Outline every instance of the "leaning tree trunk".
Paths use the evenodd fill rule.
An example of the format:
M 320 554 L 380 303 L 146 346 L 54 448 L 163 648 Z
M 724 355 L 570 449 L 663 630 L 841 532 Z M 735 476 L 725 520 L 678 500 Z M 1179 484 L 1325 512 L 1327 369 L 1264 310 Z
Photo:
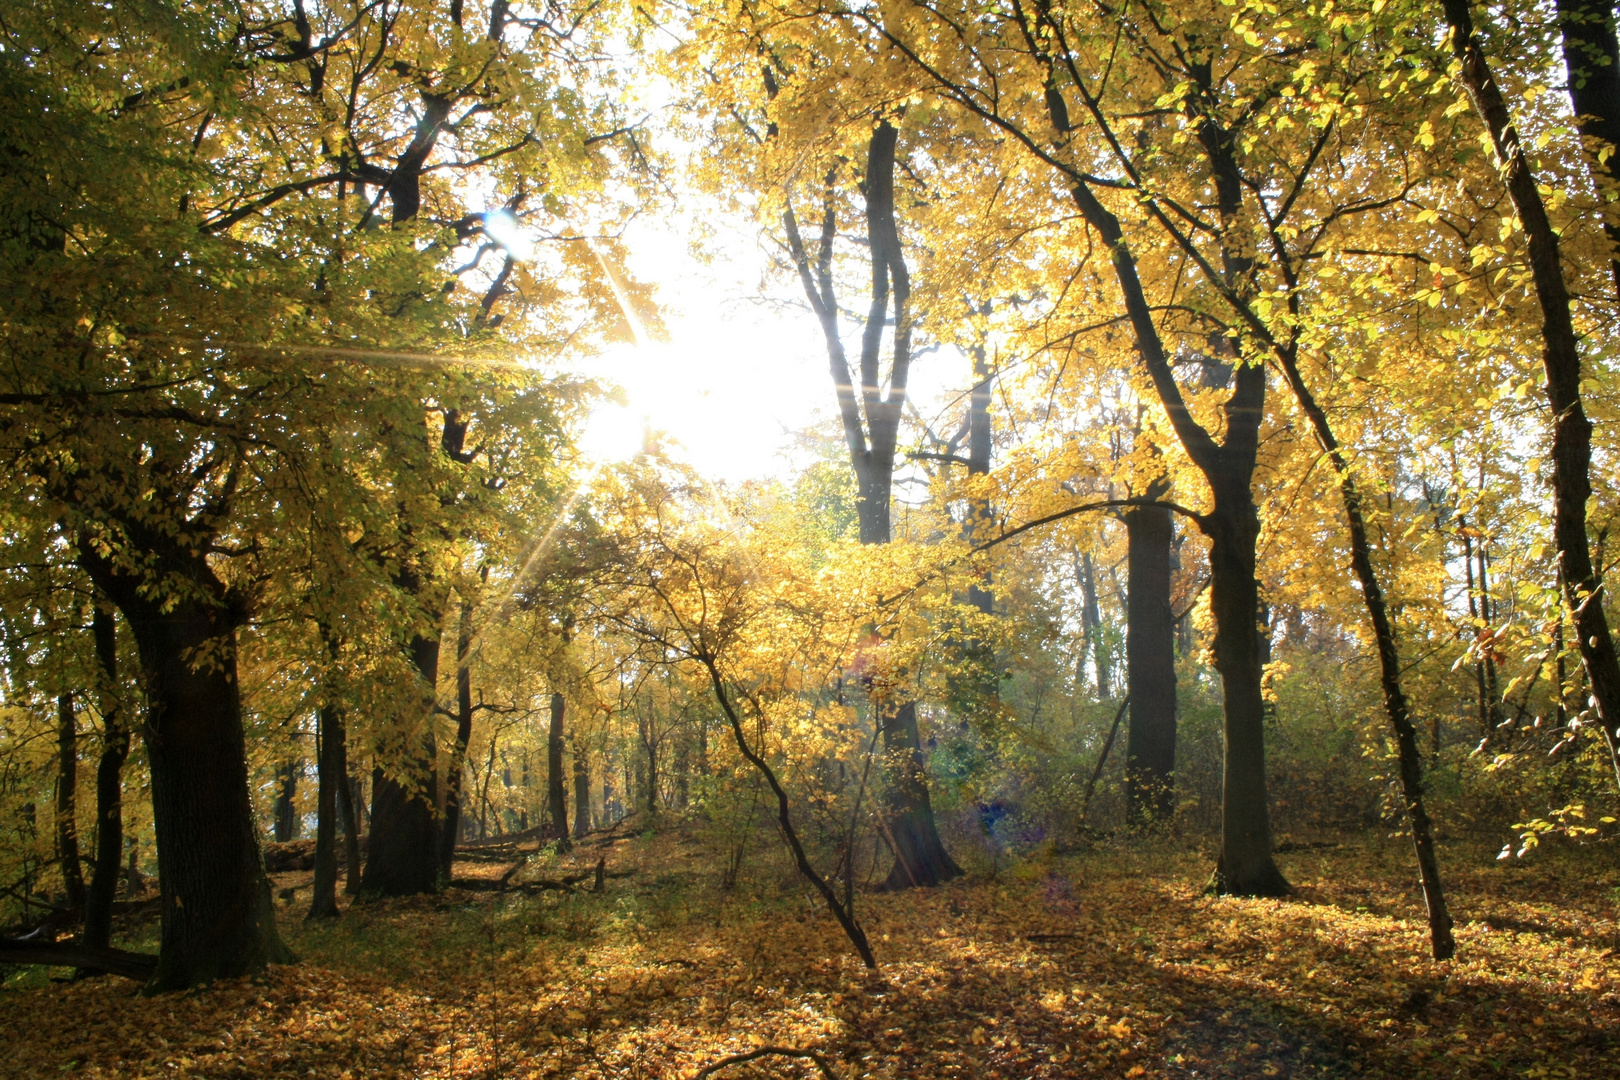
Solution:
M 147 693 L 145 741 L 150 770 L 162 911 L 161 944 L 157 969 L 147 987 L 152 992 L 184 989 L 261 970 L 265 965 L 293 959 L 277 933 L 271 891 L 263 869 L 249 791 L 236 663 L 235 615 L 226 604 L 192 596 L 160 598 L 146 592 L 146 578 L 127 575 L 92 550 L 80 556 L 97 585 L 123 612 L 136 643 Z M 162 579 L 187 579 L 220 598 L 226 592 L 202 557 L 168 553 L 157 557 Z
M 1474 32 L 1469 0 L 1442 0 L 1461 80 L 1490 136 L 1526 240 L 1528 260 L 1542 315 L 1543 358 L 1552 422 L 1554 537 L 1566 604 L 1577 632 L 1575 636 L 1616 781 L 1620 785 L 1620 665 L 1603 606 L 1603 581 L 1591 558 L 1585 508 L 1590 497 L 1591 422 L 1583 410 L 1580 384 L 1582 364 L 1557 232 L 1549 219 L 1536 178 L 1505 101 Z
M 565 698 L 561 693 L 553 692 L 550 698 L 550 720 L 548 732 L 547 776 L 548 807 L 551 833 L 557 840 L 560 850 L 566 851 L 571 847 L 567 822 L 567 802 L 564 775 L 564 724 Z
M 436 812 L 436 749 L 432 731 L 440 641 L 435 637 L 418 636 L 411 641 L 412 660 L 423 681 L 425 698 L 415 716 L 405 717 L 406 725 L 393 755 L 385 755 L 381 746 L 374 771 L 370 839 L 361 891 L 383 896 L 402 896 L 436 892 L 440 882 L 440 835 Z M 394 757 L 386 766 L 384 756 Z
M 1123 514 L 1128 541 L 1127 693 L 1131 703 L 1127 740 L 1126 787 L 1128 821 L 1137 825 L 1168 821 L 1174 810 L 1174 776 L 1177 730 L 1177 709 L 1173 611 L 1170 603 L 1172 519 L 1168 508 L 1143 505 Z M 1164 496 L 1164 484 L 1150 485 L 1146 497 L 1154 499 Z
M 55 825 L 60 868 L 69 907 L 82 914 L 86 895 L 78 839 L 77 816 L 77 723 L 72 692 L 64 692 L 58 696 L 58 779 L 55 804 Z
M 130 737 L 119 698 L 117 682 L 116 630 L 113 614 L 98 604 L 92 616 L 92 629 L 98 664 L 98 704 L 102 717 L 102 748 L 97 770 L 97 813 L 96 856 L 91 880 L 86 895 L 82 943 L 91 948 L 105 948 L 110 946 L 112 907 L 120 875 L 123 843 L 122 799 L 122 769 L 129 755 Z

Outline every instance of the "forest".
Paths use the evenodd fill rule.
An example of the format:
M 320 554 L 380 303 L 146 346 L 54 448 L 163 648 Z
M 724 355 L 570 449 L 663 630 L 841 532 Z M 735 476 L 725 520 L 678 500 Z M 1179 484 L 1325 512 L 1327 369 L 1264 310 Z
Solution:
M 1605 0 L 42 0 L 0 7 L 0 1035 L 0 1076 L 799 1078 L 1617 1077 L 1620 1071 L 1620 668 L 1606 583 L 1620 501 L 1620 48 Z

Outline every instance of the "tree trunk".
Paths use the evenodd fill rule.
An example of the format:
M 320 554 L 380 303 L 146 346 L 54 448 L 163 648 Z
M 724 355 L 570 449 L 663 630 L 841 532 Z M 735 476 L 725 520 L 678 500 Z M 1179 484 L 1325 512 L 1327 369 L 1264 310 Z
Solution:
M 77 725 L 72 692 L 64 692 L 57 697 L 58 719 L 58 777 L 55 811 L 55 825 L 60 868 L 68 906 L 82 914 L 86 896 L 77 831 Z
M 340 712 L 333 727 L 333 736 L 336 746 L 333 752 L 339 781 L 337 790 L 338 808 L 341 813 L 345 837 L 345 893 L 352 896 L 360 893 L 362 881 L 362 863 L 360 836 L 362 830 L 361 809 L 363 802 L 359 780 L 351 776 L 347 755 L 346 725 Z
M 276 773 L 279 783 L 274 810 L 274 839 L 281 844 L 299 838 L 299 816 L 296 812 L 295 799 L 299 774 L 302 770 L 302 762 L 298 759 L 290 759 L 277 767 Z
M 1223 682 L 1225 753 L 1223 784 L 1221 852 L 1211 886 L 1217 893 L 1252 896 L 1279 896 L 1288 893 L 1288 884 L 1274 864 L 1267 798 L 1264 747 L 1264 712 L 1256 619 L 1259 600 L 1255 571 L 1259 522 L 1246 475 L 1239 486 L 1236 482 L 1215 488 L 1215 507 L 1206 526 L 1211 538 L 1211 603 L 1216 622 L 1215 661 Z
M 1090 552 L 1081 555 L 1077 563 L 1077 576 L 1082 592 L 1082 627 L 1084 635 L 1080 668 L 1083 669 L 1086 653 L 1090 654 L 1094 667 L 1097 693 L 1099 700 L 1107 698 L 1112 688 L 1112 670 L 1107 644 L 1103 639 L 1094 562 Z
M 1552 420 L 1554 539 L 1563 578 L 1564 600 L 1571 613 L 1593 703 L 1605 737 L 1616 782 L 1620 785 L 1620 666 L 1603 607 L 1602 579 L 1592 563 L 1585 508 L 1590 495 L 1591 423 L 1583 411 L 1580 387 L 1582 366 L 1558 237 L 1547 215 L 1537 181 L 1503 97 L 1475 35 L 1468 0 L 1443 0 L 1444 13 L 1451 30 L 1451 45 L 1473 105 L 1488 129 L 1527 243 L 1528 259 L 1543 319 L 1543 361 Z
M 1379 652 L 1381 681 L 1386 713 L 1395 732 L 1403 791 L 1424 895 L 1431 936 L 1431 952 L 1436 960 L 1450 959 L 1455 953 L 1453 926 L 1440 877 L 1431 824 L 1426 808 L 1422 764 L 1416 733 L 1401 680 L 1402 673 L 1394 627 L 1371 560 L 1371 546 L 1362 510 L 1361 493 L 1326 415 L 1306 385 L 1291 351 L 1277 353 L 1285 376 L 1337 472 L 1351 540 L 1353 569 L 1360 585 Z M 1440 746 L 1438 720 L 1434 729 L 1435 754 Z
M 161 954 L 148 991 L 178 990 L 255 972 L 269 964 L 293 959 L 277 933 L 272 898 L 262 862 L 249 792 L 238 682 L 234 611 L 221 600 L 213 602 L 191 595 L 154 597 L 146 590 L 147 577 L 122 574 L 112 561 L 85 545 L 80 558 L 99 588 L 121 608 L 137 645 L 147 696 L 145 740 L 150 772 L 162 906 Z M 154 552 L 149 548 L 161 575 L 198 583 L 205 592 L 221 598 L 226 592 L 203 557 Z
M 457 724 L 451 760 L 446 767 L 444 813 L 440 842 L 439 865 L 441 877 L 450 881 L 455 847 L 460 832 L 463 779 L 474 716 L 471 683 L 470 654 L 473 638 L 472 603 L 463 599 L 458 626 L 456 683 L 457 691 Z
M 1558 0 L 1558 9 L 1571 102 L 1585 146 L 1588 168 L 1605 208 L 1605 229 L 1611 244 L 1611 268 L 1617 291 L 1620 295 L 1620 221 L 1611 202 L 1620 192 L 1620 101 L 1620 44 L 1617 40 L 1615 14 L 1611 4 L 1594 0 Z
M 1177 729 L 1177 708 L 1173 612 L 1170 604 L 1172 512 L 1162 507 L 1138 507 L 1123 514 L 1128 537 L 1127 693 L 1131 703 L 1127 740 L 1126 785 L 1128 821 L 1137 825 L 1168 821 L 1174 811 L 1174 777 Z M 1148 498 L 1163 496 L 1163 484 L 1149 487 Z
M 564 723 L 565 699 L 563 695 L 554 691 L 550 698 L 550 719 L 548 733 L 547 778 L 548 808 L 551 820 L 551 833 L 556 837 L 560 850 L 566 851 L 571 848 L 567 819 L 567 803 L 564 773 Z
M 579 738 L 577 729 L 572 741 L 573 755 L 573 774 L 575 805 L 574 813 L 573 836 L 579 838 L 587 834 L 591 827 L 591 802 L 589 765 L 587 753 Z
M 882 717 L 882 728 L 889 784 L 887 826 L 896 861 L 883 887 L 889 889 L 935 885 L 962 876 L 963 872 L 945 848 L 937 832 L 927 782 L 926 766 L 922 755 L 914 702 L 907 702 Z
M 888 543 L 891 538 L 890 502 L 899 423 L 903 413 L 912 351 L 910 281 L 896 221 L 894 183 L 897 130 L 884 120 L 873 131 L 869 142 L 864 187 L 868 247 L 871 257 L 871 295 L 861 339 L 859 386 L 857 390 L 843 343 L 830 260 L 837 229 L 830 175 L 817 259 L 812 262 L 791 207 L 782 216 L 790 251 L 806 296 L 821 325 L 842 426 L 856 484 L 859 537 L 862 544 Z M 928 794 L 913 704 L 903 704 L 882 718 L 888 762 L 890 829 L 895 833 L 897 864 L 888 879 L 894 887 L 944 880 L 960 874 L 939 837 Z M 892 303 L 893 347 L 886 395 L 879 371 L 883 337 Z M 908 868 L 903 861 L 913 856 L 921 861 Z
M 1264 713 L 1256 620 L 1259 598 L 1255 574 L 1259 520 L 1251 488 L 1264 409 L 1266 374 L 1262 364 L 1248 364 L 1236 370 L 1234 390 L 1223 407 L 1227 422 L 1225 443 L 1218 443 L 1192 416 L 1177 384 L 1118 218 L 1102 205 L 1084 181 L 1077 181 L 1071 192 L 1084 217 L 1113 253 L 1112 261 L 1141 358 L 1180 442 L 1211 488 L 1215 508 L 1199 522 L 1211 542 L 1211 609 L 1215 619 L 1216 668 L 1222 677 L 1226 747 L 1223 781 L 1221 853 L 1210 886 L 1219 893 L 1280 896 L 1289 888 L 1272 858 L 1264 763 Z
M 425 698 L 416 716 L 406 718 L 408 725 L 391 768 L 384 765 L 380 748 L 374 772 L 370 838 L 362 885 L 363 892 L 384 896 L 402 896 L 433 892 L 439 888 L 440 835 L 436 813 L 436 751 L 432 729 L 436 693 L 439 643 L 436 637 L 417 636 L 411 643 L 412 660 L 423 681 Z
M 345 782 L 338 756 L 342 740 L 340 715 L 335 704 L 325 703 L 319 708 L 317 738 L 317 828 L 311 906 L 305 920 L 337 917 L 340 913 L 336 899 L 337 871 L 337 845 L 336 840 L 339 793 Z
M 119 698 L 117 678 L 116 630 L 113 613 L 98 604 L 93 613 L 92 628 L 99 669 L 98 700 L 103 726 L 101 754 L 97 770 L 97 810 L 96 859 L 86 898 L 82 944 L 94 949 L 110 947 L 112 907 L 120 874 L 123 849 L 122 796 L 121 771 L 128 757 L 130 737 Z

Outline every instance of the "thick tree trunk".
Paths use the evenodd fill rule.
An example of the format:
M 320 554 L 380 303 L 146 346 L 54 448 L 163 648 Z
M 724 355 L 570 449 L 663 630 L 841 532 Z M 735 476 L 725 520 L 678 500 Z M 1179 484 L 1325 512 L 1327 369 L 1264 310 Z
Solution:
M 1588 678 L 1590 693 L 1607 745 L 1616 782 L 1620 785 L 1620 665 L 1603 606 L 1603 580 L 1592 562 L 1585 510 L 1590 494 L 1591 423 L 1583 411 L 1580 387 L 1582 365 L 1557 233 L 1551 223 L 1534 174 L 1506 104 L 1474 33 L 1469 0 L 1442 0 L 1461 79 L 1490 136 L 1505 173 L 1507 189 L 1525 235 L 1528 258 L 1543 319 L 1543 361 L 1552 420 L 1554 540 L 1563 577 L 1564 597 L 1576 629 L 1576 640 Z
M 317 752 L 317 828 L 311 906 L 305 919 L 336 918 L 340 913 L 336 900 L 337 870 L 337 825 L 339 793 L 345 782 L 338 755 L 342 739 L 340 714 L 336 705 L 326 702 L 318 711 Z
M 1101 204 L 1083 180 L 1071 190 L 1079 209 L 1113 254 L 1112 261 L 1141 358 L 1178 438 L 1213 492 L 1214 508 L 1199 524 L 1212 541 L 1210 560 L 1217 671 L 1222 675 L 1226 748 L 1223 778 L 1222 845 L 1211 887 L 1220 893 L 1279 896 L 1289 889 L 1272 857 L 1264 762 L 1264 712 L 1256 620 L 1259 598 L 1255 574 L 1259 522 L 1251 488 L 1265 399 L 1266 377 L 1264 366 L 1250 363 L 1236 370 L 1234 391 L 1223 407 L 1228 427 L 1224 443 L 1219 443 L 1192 417 L 1177 383 L 1118 218 Z
M 385 766 L 381 747 L 374 772 L 370 838 L 361 891 L 384 896 L 404 896 L 438 891 L 440 880 L 440 835 L 436 812 L 436 750 L 432 730 L 437 681 L 439 642 L 436 637 L 416 637 L 411 644 L 412 661 L 423 681 L 424 700 L 416 716 L 402 718 L 407 726 L 400 739 L 394 761 Z
M 1611 244 L 1611 269 L 1618 294 L 1620 290 L 1620 219 L 1611 201 L 1620 196 L 1620 43 L 1617 39 L 1615 13 L 1611 3 L 1594 0 L 1557 0 L 1571 104 L 1586 148 L 1588 169 L 1606 207 L 1606 232 Z
M 78 839 L 77 816 L 77 722 L 72 692 L 64 692 L 57 697 L 58 723 L 58 778 L 55 804 L 55 828 L 60 868 L 68 906 L 82 913 L 86 895 Z
M 1246 476 L 1238 490 L 1215 488 L 1215 508 L 1206 527 L 1211 539 L 1211 601 L 1216 623 L 1215 660 L 1223 685 L 1225 752 L 1223 783 L 1221 852 L 1211 886 L 1217 893 L 1253 896 L 1279 896 L 1288 893 L 1288 884 L 1274 864 L 1267 802 L 1264 745 L 1264 712 L 1256 619 L 1258 604 L 1255 552 L 1259 524 Z
M 1167 821 L 1174 812 L 1174 777 L 1177 729 L 1177 704 L 1174 642 L 1175 624 L 1170 601 L 1172 512 L 1162 507 L 1138 507 L 1123 515 L 1128 537 L 1127 693 L 1131 703 L 1127 740 L 1126 785 L 1128 820 L 1135 825 Z M 1161 497 L 1160 486 L 1148 489 L 1148 498 Z
M 567 819 L 567 799 L 564 772 L 564 724 L 565 698 L 561 693 L 553 692 L 550 699 L 550 720 L 548 732 L 547 778 L 548 808 L 551 820 L 551 832 L 557 839 L 560 850 L 567 850 L 571 847 Z
M 587 753 L 576 732 L 572 744 L 574 796 L 575 806 L 574 810 L 573 837 L 580 838 L 589 833 L 591 826 L 591 802 L 589 765 Z
M 938 834 L 932 809 L 914 702 L 907 702 L 883 716 L 882 728 L 889 785 L 887 813 L 887 831 L 896 861 L 883 887 L 889 889 L 935 885 L 962 876 L 963 872 L 945 848 Z
M 250 799 L 237 675 L 234 614 L 225 606 L 186 596 L 155 598 L 145 590 L 146 579 L 120 574 L 112 562 L 87 549 L 80 556 L 99 588 L 122 609 L 136 643 L 147 693 L 145 740 L 150 769 L 162 908 L 160 957 L 148 991 L 178 990 L 258 971 L 267 965 L 293 959 L 277 933 L 270 889 L 263 868 Z M 219 597 L 226 592 L 204 560 L 176 555 L 161 559 L 163 575 L 186 579 Z
M 97 813 L 96 860 L 86 896 L 82 944 L 92 949 L 110 946 L 112 907 L 120 875 L 123 850 L 122 794 L 122 769 L 129 754 L 130 736 L 118 695 L 116 639 L 114 614 L 98 605 L 93 613 L 92 628 L 98 664 L 98 701 L 103 723 L 102 746 L 97 771 Z

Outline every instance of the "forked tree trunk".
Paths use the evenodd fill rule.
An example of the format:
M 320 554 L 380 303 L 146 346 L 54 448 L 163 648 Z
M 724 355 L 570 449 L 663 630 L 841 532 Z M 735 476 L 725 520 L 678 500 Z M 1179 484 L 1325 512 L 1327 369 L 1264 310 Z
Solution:
M 804 292 L 821 325 L 850 462 L 856 482 L 859 537 L 862 544 L 888 543 L 891 538 L 890 502 L 899 424 L 905 401 L 912 350 L 909 273 L 898 234 L 894 188 L 897 130 L 885 120 L 876 126 L 869 141 L 864 188 L 868 243 L 872 269 L 870 302 L 862 333 L 858 389 L 843 344 L 831 267 L 836 221 L 830 179 L 816 259 L 806 249 L 791 207 L 784 213 L 783 222 Z M 887 879 L 890 887 L 931 884 L 961 875 L 940 839 L 930 802 L 913 702 L 890 708 L 880 719 L 887 754 L 891 842 L 898 862 Z M 881 383 L 880 358 L 892 300 L 892 356 L 886 394 Z
M 571 848 L 567 819 L 567 802 L 564 772 L 564 723 L 565 697 L 555 691 L 551 694 L 548 736 L 547 779 L 548 809 L 551 821 L 551 833 L 556 837 L 560 851 Z
M 1172 519 L 1168 508 L 1142 506 L 1123 514 L 1128 540 L 1127 693 L 1131 703 L 1126 749 L 1127 820 L 1138 825 L 1167 821 L 1174 811 L 1174 777 L 1177 730 L 1177 705 L 1174 642 L 1174 618 L 1170 601 Z M 1166 492 L 1162 484 L 1149 486 L 1147 498 L 1161 498 Z
M 119 697 L 117 678 L 116 630 L 113 613 L 97 604 L 91 621 L 98 666 L 97 696 L 103 724 L 101 752 L 97 770 L 97 813 L 96 858 L 86 897 L 83 942 L 89 948 L 105 948 L 110 945 L 112 906 L 121 872 L 123 849 L 122 793 L 122 769 L 128 757 L 130 742 L 129 731 Z
M 1225 750 L 1223 781 L 1221 850 L 1210 888 L 1225 894 L 1277 896 L 1289 889 L 1272 856 L 1264 756 L 1264 714 L 1256 619 L 1259 601 L 1255 572 L 1259 519 L 1251 490 L 1266 389 L 1265 368 L 1254 363 L 1236 370 L 1233 391 L 1223 407 L 1227 420 L 1225 442 L 1219 443 L 1191 416 L 1177 383 L 1118 218 L 1099 202 L 1084 180 L 1077 180 L 1071 192 L 1084 217 L 1113 253 L 1112 261 L 1142 361 L 1179 440 L 1213 492 L 1213 509 L 1198 522 L 1210 539 L 1211 609 L 1216 623 L 1215 656 L 1223 687 Z
M 152 597 L 145 588 L 147 578 L 124 575 L 111 561 L 88 549 L 80 557 L 98 587 L 122 609 L 136 643 L 147 693 L 145 740 L 150 769 L 162 908 L 160 959 L 148 991 L 177 990 L 256 972 L 269 963 L 288 962 L 293 958 L 277 933 L 271 893 L 262 863 L 250 799 L 236 665 L 235 615 L 222 599 L 214 604 L 195 597 Z M 222 598 L 226 591 L 202 557 L 156 553 L 164 576 L 196 582 L 200 591 Z
M 64 692 L 57 697 L 58 721 L 58 778 L 55 804 L 55 828 L 60 868 L 68 905 L 76 911 L 82 912 L 86 895 L 78 840 L 77 817 L 77 723 L 72 692 Z

